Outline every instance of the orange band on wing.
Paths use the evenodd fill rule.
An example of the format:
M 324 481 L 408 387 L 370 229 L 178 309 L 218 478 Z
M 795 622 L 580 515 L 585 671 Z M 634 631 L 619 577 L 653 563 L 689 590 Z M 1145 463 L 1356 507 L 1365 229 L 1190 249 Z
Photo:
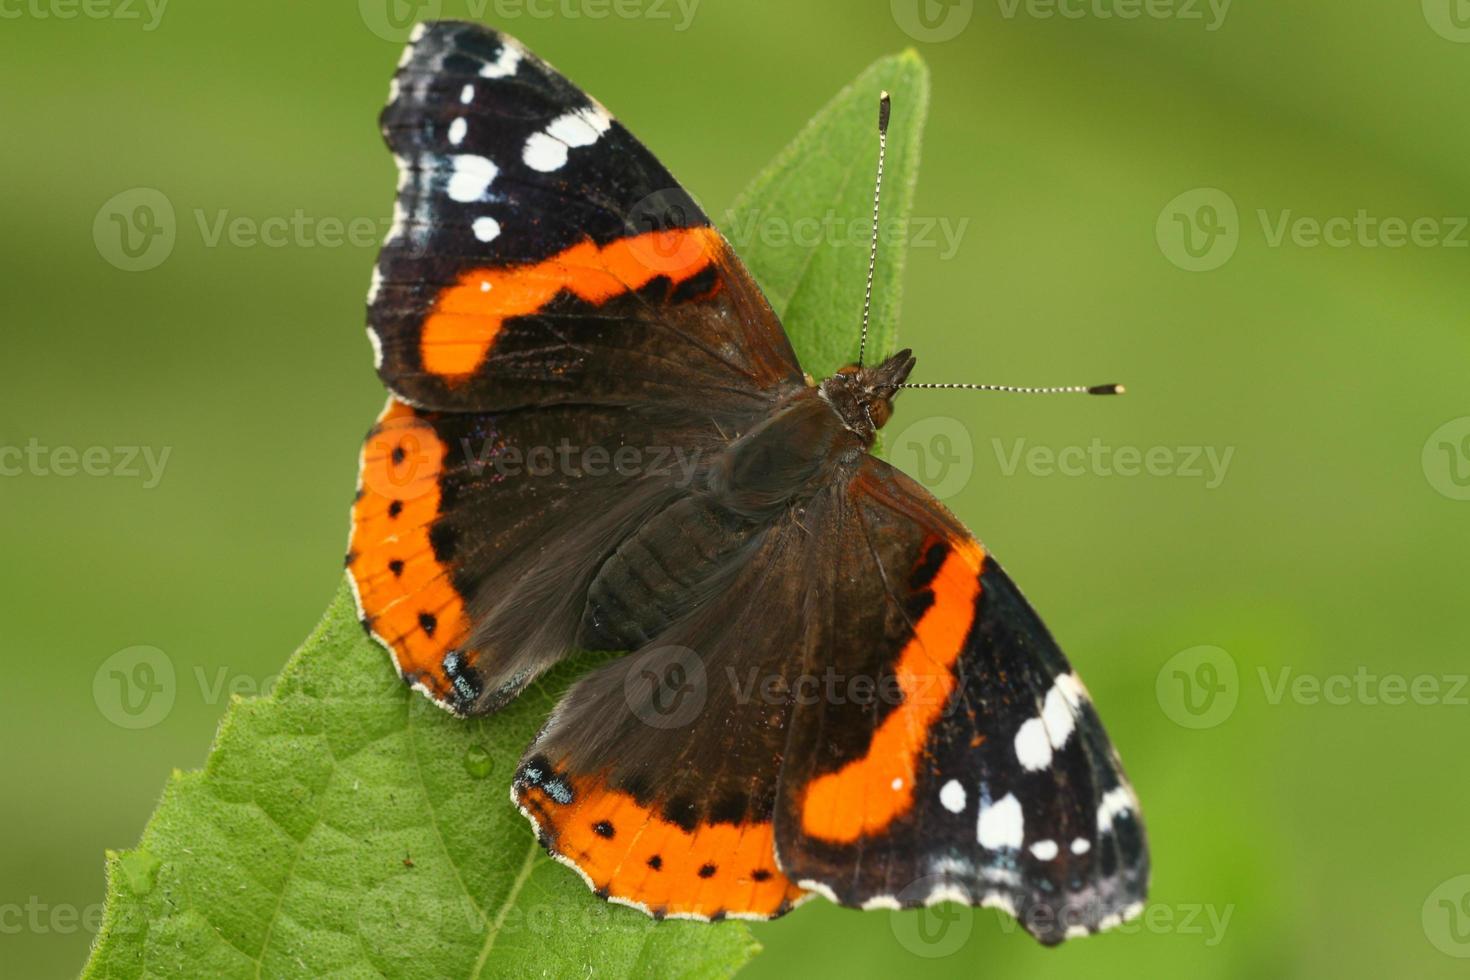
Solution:
M 802 805 L 802 826 L 805 834 L 831 842 L 850 843 L 865 835 L 878 833 L 911 808 L 918 763 L 932 725 L 942 713 L 957 683 L 952 667 L 962 652 L 972 624 L 980 588 L 979 575 L 985 552 L 973 539 L 955 543 L 931 583 L 933 602 L 917 623 L 914 635 L 900 652 L 895 672 L 904 702 L 890 713 L 877 729 L 866 755 L 814 780 L 806 789 Z
M 718 233 L 707 227 L 650 232 L 598 246 L 589 239 L 536 264 L 513 267 L 475 269 L 461 275 L 458 282 L 441 292 L 423 325 L 420 341 L 421 362 L 424 370 L 452 382 L 463 381 L 480 366 L 506 319 L 537 312 L 564 290 L 594 305 L 644 287 L 657 278 L 666 277 L 678 285 L 702 271 L 718 256 L 721 245 Z
M 437 560 L 428 534 L 438 514 L 440 499 L 439 479 L 447 449 L 433 428 L 408 405 L 395 399 L 390 402 L 366 442 L 361 453 L 360 494 L 353 507 L 348 567 L 365 624 L 392 652 L 401 675 L 420 684 L 441 702 L 450 696 L 450 684 L 442 669 L 443 655 L 462 641 L 469 630 L 462 599 L 451 582 L 449 570 Z
M 691 831 L 669 821 L 628 794 L 610 789 L 599 779 L 569 780 L 570 800 L 561 804 L 539 785 L 516 784 L 517 800 L 555 855 L 578 868 L 594 888 L 609 898 L 636 905 L 656 916 L 718 919 L 727 916 L 770 918 L 787 912 L 805 894 L 776 867 L 772 821 L 739 823 L 696 824 Z

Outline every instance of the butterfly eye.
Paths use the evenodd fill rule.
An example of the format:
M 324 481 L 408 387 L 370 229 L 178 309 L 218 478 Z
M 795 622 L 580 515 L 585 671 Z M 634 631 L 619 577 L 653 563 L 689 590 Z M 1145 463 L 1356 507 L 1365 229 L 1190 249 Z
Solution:
M 890 420 L 892 413 L 892 403 L 885 399 L 877 399 L 868 404 L 868 414 L 875 428 L 881 428 Z

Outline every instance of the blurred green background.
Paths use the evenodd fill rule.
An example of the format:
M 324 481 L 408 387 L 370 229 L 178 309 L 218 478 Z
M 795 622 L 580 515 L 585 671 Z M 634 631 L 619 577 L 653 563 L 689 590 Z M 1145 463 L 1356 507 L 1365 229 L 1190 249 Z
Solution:
M 1040 607 L 1091 688 L 1143 799 L 1156 865 L 1150 912 L 1129 930 L 1044 951 L 992 911 L 858 914 L 817 902 L 756 931 L 767 948 L 747 976 L 1348 977 L 1462 977 L 1470 963 L 1466 583 L 1470 576 L 1470 126 L 1470 5 L 1459 1 L 1246 3 L 1009 0 L 642 3 L 643 17 L 602 16 L 598 0 L 420 4 L 511 31 L 610 105 L 716 215 L 817 107 L 875 57 L 913 44 L 933 68 L 934 95 L 915 213 L 933 232 L 911 242 L 901 337 L 920 357 L 916 379 L 1025 383 L 1128 382 L 1130 396 L 1113 402 L 910 392 L 889 429 L 894 460 L 934 480 Z M 374 126 L 400 46 L 384 0 L 336 3 L 21 0 L 0 5 L 4 313 L 0 425 L 0 491 L 0 627 L 6 676 L 0 687 L 0 962 L 7 977 L 71 976 L 83 964 L 103 893 L 102 850 L 134 843 L 170 769 L 199 766 L 230 692 L 258 691 L 311 628 L 339 581 L 358 442 L 383 400 L 362 330 L 364 289 L 392 196 L 393 169 Z M 135 187 L 162 193 L 175 212 L 175 242 L 156 268 L 127 272 L 108 201 Z M 141 718 L 119 703 L 105 661 L 139 644 L 163 650 L 175 671 L 170 707 Z M 133 475 L 117 447 L 146 447 L 163 473 Z M 221 220 L 285 237 L 272 243 L 213 236 Z M 63 475 L 92 446 L 92 474 Z

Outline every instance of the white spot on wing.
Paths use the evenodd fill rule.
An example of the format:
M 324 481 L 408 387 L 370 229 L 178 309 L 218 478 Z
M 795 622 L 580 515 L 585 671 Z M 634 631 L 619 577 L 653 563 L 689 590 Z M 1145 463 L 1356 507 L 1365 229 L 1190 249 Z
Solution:
M 447 193 L 452 200 L 462 203 L 468 203 L 481 199 L 498 173 L 498 168 L 486 157 L 470 154 L 462 154 L 451 157 L 452 171 L 447 187 Z
M 376 264 L 371 271 L 370 287 L 367 296 L 367 304 L 372 305 L 376 300 L 382 285 L 382 275 Z
M 902 778 L 896 777 L 891 784 L 891 789 L 896 792 L 901 790 L 904 784 Z
M 941 788 L 939 796 L 941 804 L 951 813 L 959 814 L 964 810 L 967 800 L 967 795 L 965 789 L 957 780 L 951 779 Z
M 489 62 L 482 66 L 479 73 L 481 77 L 490 78 L 504 78 L 513 75 L 516 71 L 522 59 L 522 49 L 507 40 L 503 40 L 503 46 L 494 62 Z
M 893 896 L 879 895 L 871 898 L 863 902 L 861 908 L 865 910 L 885 909 L 890 910 L 900 910 L 902 907 L 901 903 Z
M 798 882 L 798 887 L 810 891 L 823 897 L 835 904 L 839 904 L 835 891 L 829 886 L 821 882 L 813 880 L 802 880 Z
M 472 102 L 475 92 L 473 84 L 465 84 L 462 89 L 460 95 L 460 102 L 463 104 L 468 104 Z
M 971 904 L 971 897 L 968 891 L 957 885 L 951 884 L 941 884 L 933 889 L 925 898 L 924 903 L 927 907 L 947 902 L 953 902 L 966 905 Z
M 542 172 L 553 172 L 565 165 L 570 148 L 591 146 L 612 126 L 611 117 L 601 106 L 593 105 L 564 114 L 552 120 L 543 131 L 532 134 L 526 143 L 523 152 L 523 160 L 529 168 Z
M 452 121 L 447 134 L 452 145 L 458 145 L 463 141 L 467 133 L 467 121 L 462 117 L 458 117 Z
M 553 172 L 561 168 L 566 163 L 569 147 L 542 132 L 537 132 L 528 139 L 523 152 L 523 163 L 532 169 L 541 172 Z
M 558 117 L 549 124 L 546 130 L 547 135 L 562 142 L 571 147 L 589 146 L 596 142 L 611 126 L 611 117 L 600 106 L 591 106 Z
M 395 200 L 391 226 L 385 240 L 385 244 L 401 237 L 406 229 L 407 213 L 404 209 L 401 200 Z
M 501 227 L 494 217 L 482 216 L 475 219 L 472 225 L 472 230 L 475 236 L 479 241 L 488 243 L 500 235 Z M 482 287 L 488 287 L 488 283 L 482 281 Z
M 982 907 L 998 908 L 1015 918 L 1017 914 L 1013 901 L 1007 895 L 997 892 L 989 892 L 984 897 L 981 903 Z
M 1070 846 L 1071 852 L 1075 855 L 1081 855 L 1087 853 L 1091 848 L 1091 842 L 1086 838 L 1079 837 L 1073 840 Z
M 1059 852 L 1059 848 L 1056 842 L 1050 839 L 1046 839 L 1035 842 L 1028 850 L 1039 860 L 1049 861 L 1055 858 Z
M 381 368 L 383 357 L 382 344 L 375 330 L 370 327 L 367 330 L 367 334 L 373 349 L 374 361 L 375 370 Z
M 1015 735 L 1014 744 L 1017 759 L 1024 768 L 1030 771 L 1038 771 L 1050 766 L 1052 759 L 1052 748 L 1045 723 L 1040 717 L 1033 717 L 1022 724 Z
M 1120 785 L 1106 792 L 1099 804 L 1097 812 L 1097 825 L 1100 832 L 1110 832 L 1114 821 L 1119 814 L 1135 809 L 1135 805 L 1133 793 L 1126 785 Z
M 1018 849 L 1024 840 L 1024 816 L 1019 802 L 1013 794 L 1008 794 L 1000 800 L 988 805 L 982 803 L 977 824 L 977 840 L 983 847 L 993 850 L 1007 848 Z
M 1068 673 L 1057 677 L 1044 700 L 1042 715 L 1052 747 L 1057 750 L 1064 746 L 1075 728 L 1077 712 L 1087 694 L 1074 674 Z

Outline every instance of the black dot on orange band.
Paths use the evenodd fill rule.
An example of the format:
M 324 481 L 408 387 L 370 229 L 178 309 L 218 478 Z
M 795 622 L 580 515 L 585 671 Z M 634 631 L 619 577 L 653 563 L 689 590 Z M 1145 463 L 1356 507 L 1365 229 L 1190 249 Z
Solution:
M 615 830 L 612 824 L 606 820 L 602 820 L 593 824 L 593 829 L 596 834 L 606 839 L 612 839 L 615 835 Z
M 648 859 L 647 866 L 653 870 L 657 871 L 661 869 L 662 865 L 662 859 L 660 855 L 655 854 Z
M 433 614 L 425 612 L 421 612 L 418 618 L 419 624 L 428 635 L 432 636 L 437 628 L 437 619 Z
M 711 864 L 705 864 L 699 868 L 698 873 L 699 877 L 704 878 L 710 878 L 715 874 L 717 869 L 715 865 Z
M 391 457 L 394 464 L 401 464 L 406 457 L 406 452 L 402 446 L 397 446 L 392 450 Z
M 403 502 L 400 500 L 393 500 L 388 507 L 388 513 L 390 517 L 398 517 L 403 508 Z
M 395 559 L 388 562 L 388 567 L 395 576 L 401 576 L 404 569 L 404 562 L 400 560 Z
M 757 882 L 763 882 L 769 880 L 771 877 L 771 871 L 764 869 L 757 869 L 752 872 L 752 879 Z

